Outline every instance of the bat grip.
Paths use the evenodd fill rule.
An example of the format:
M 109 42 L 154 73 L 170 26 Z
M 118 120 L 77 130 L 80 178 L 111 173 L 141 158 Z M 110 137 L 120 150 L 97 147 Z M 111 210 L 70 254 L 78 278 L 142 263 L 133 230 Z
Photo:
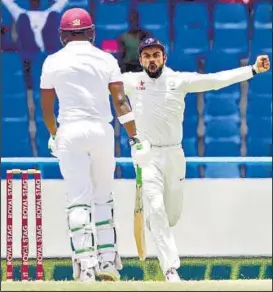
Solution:
M 137 164 L 136 167 L 136 181 L 137 185 L 141 185 L 142 183 L 142 170 Z
M 141 184 L 142 177 L 142 173 L 141 169 L 137 164 L 136 166 L 136 175 L 137 179 Z M 138 144 L 137 146 L 136 144 L 136 149 L 139 150 L 143 149 L 142 144 Z
M 143 148 L 142 145 L 143 144 L 138 144 L 137 146 L 136 144 L 136 149 L 139 150 L 141 150 Z

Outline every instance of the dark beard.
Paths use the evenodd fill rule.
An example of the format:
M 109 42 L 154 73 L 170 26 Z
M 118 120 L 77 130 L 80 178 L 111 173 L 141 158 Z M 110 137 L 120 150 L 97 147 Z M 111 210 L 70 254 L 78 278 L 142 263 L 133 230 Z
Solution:
M 147 73 L 150 78 L 152 78 L 156 79 L 160 77 L 162 73 L 164 65 L 163 65 L 159 67 L 158 68 L 155 72 L 151 72 L 147 69 L 149 68 L 144 67 L 145 72 Z

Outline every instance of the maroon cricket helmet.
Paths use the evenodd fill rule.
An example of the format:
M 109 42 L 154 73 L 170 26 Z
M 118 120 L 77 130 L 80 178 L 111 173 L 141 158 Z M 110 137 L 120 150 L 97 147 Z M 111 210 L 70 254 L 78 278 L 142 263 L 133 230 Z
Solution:
M 62 15 L 59 30 L 60 32 L 60 36 L 62 44 L 65 45 L 70 41 L 70 37 L 74 35 L 80 34 L 84 34 L 91 42 L 94 42 L 95 34 L 94 29 L 95 27 L 93 23 L 92 19 L 90 15 L 86 10 L 79 8 L 73 8 L 68 10 Z

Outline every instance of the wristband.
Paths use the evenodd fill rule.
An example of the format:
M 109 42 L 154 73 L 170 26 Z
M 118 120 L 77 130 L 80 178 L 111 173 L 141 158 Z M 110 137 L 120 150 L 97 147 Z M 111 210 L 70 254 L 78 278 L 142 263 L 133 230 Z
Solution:
M 128 113 L 118 117 L 119 122 L 122 124 L 124 124 L 131 121 L 135 120 L 134 114 L 132 111 Z
M 254 77 L 257 73 L 257 72 L 254 67 L 254 65 L 252 66 L 251 67 L 253 75 Z

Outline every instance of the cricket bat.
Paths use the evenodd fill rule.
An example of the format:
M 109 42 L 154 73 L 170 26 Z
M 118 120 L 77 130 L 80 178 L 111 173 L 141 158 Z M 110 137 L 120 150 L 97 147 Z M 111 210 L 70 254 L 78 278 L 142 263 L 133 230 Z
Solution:
M 143 201 L 142 192 L 142 169 L 137 166 L 136 167 L 136 194 L 135 198 L 134 217 L 134 235 L 138 253 L 140 261 L 144 261 L 146 256 L 145 232 L 144 219 Z

